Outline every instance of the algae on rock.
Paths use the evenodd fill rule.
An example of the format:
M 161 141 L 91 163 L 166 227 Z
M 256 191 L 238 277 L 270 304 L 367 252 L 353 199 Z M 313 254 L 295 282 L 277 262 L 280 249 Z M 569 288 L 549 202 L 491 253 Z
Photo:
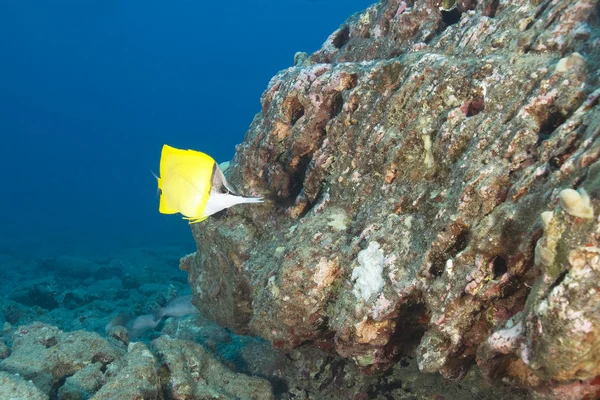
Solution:
M 388 369 L 404 357 L 415 356 L 421 370 L 454 379 L 470 376 L 475 366 L 489 381 L 532 390 L 547 398 L 594 395 L 600 315 L 593 307 L 599 287 L 596 277 L 599 219 L 566 217 L 558 206 L 560 190 L 584 187 L 598 216 L 600 186 L 597 171 L 600 166 L 599 14 L 594 1 L 531 2 L 459 1 L 454 8 L 461 18 L 449 21 L 434 2 L 389 1 L 377 3 L 340 26 L 316 53 L 273 77 L 262 97 L 262 109 L 252 123 L 227 172 L 231 183 L 251 187 L 266 196 L 262 207 L 231 209 L 191 229 L 198 244 L 198 253 L 187 265 L 195 303 L 205 315 L 238 332 L 258 334 L 286 352 L 307 343 L 356 361 L 367 373 Z M 355 286 L 361 275 L 359 255 L 376 242 L 383 256 L 382 283 L 365 292 L 370 299 L 357 301 Z M 563 230 L 559 238 L 546 235 L 539 215 L 553 210 L 549 231 Z M 344 214 L 341 223 L 330 223 L 333 215 Z

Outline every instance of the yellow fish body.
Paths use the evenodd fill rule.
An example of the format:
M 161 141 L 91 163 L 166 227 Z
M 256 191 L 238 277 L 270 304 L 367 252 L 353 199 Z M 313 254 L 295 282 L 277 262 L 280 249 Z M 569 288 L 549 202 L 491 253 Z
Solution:
M 160 164 L 160 175 L 157 179 L 160 195 L 159 212 L 165 214 L 181 213 L 191 223 L 201 222 L 211 215 L 237 204 L 248 203 L 259 203 L 263 201 L 263 197 L 249 197 L 239 195 L 229 184 L 220 168 L 213 158 L 204 153 L 192 150 L 183 150 L 174 148 L 165 144 L 162 149 Z

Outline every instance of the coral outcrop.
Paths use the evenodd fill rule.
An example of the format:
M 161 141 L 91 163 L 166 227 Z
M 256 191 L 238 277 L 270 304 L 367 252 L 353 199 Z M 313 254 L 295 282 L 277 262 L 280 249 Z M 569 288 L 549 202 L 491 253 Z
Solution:
M 253 121 L 227 172 L 229 181 L 246 194 L 252 189 L 266 197 L 265 205 L 230 209 L 192 228 L 199 249 L 196 255 L 182 260 L 181 267 L 188 271 L 195 302 L 202 313 L 237 332 L 258 334 L 286 352 L 306 344 L 352 360 L 365 372 L 392 371 L 402 357 L 415 356 L 421 372 L 438 372 L 448 379 L 460 379 L 476 370 L 490 382 L 527 389 L 544 398 L 594 398 L 599 390 L 600 314 L 598 309 L 600 289 L 600 114 L 598 77 L 600 38 L 598 7 L 595 1 L 502 1 L 494 0 L 445 2 L 385 0 L 348 19 L 315 54 L 296 56 L 297 64 L 273 76 L 261 99 L 262 109 Z
M 0 399 L 51 399 L 70 400 L 93 399 L 245 399 L 267 400 L 273 398 L 273 391 L 270 383 L 265 379 L 236 372 L 228 368 L 212 354 L 195 342 L 163 336 L 153 341 L 150 345 L 140 342 L 130 343 L 126 348 L 121 342 L 104 339 L 95 333 L 83 331 L 64 332 L 53 326 L 39 323 L 18 327 L 13 336 L 12 354 L 0 362 Z
M 43 393 L 50 394 L 62 385 L 63 380 L 89 365 L 95 363 L 106 365 L 119 358 L 122 352 L 112 346 L 103 338 L 96 333 L 82 331 L 72 332 L 63 332 L 55 327 L 41 323 L 34 323 L 19 328 L 13 335 L 12 354 L 0 362 L 0 370 L 20 375 L 27 380 L 31 380 Z
M 48 396 L 44 395 L 33 383 L 25 380 L 17 374 L 11 374 L 4 372 L 0 372 L 0 398 L 7 399 L 17 399 L 40 400 L 47 400 Z

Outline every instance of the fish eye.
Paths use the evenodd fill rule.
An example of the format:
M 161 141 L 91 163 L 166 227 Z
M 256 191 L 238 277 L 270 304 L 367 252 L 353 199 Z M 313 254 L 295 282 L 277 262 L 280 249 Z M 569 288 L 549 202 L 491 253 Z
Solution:
M 227 194 L 229 193 L 228 189 L 224 186 L 220 189 L 220 193 L 223 194 Z

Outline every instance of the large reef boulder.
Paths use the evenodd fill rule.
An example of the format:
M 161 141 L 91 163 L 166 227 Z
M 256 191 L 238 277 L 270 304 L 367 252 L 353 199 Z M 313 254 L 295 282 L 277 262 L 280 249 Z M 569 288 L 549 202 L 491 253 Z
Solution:
M 12 353 L 0 363 L 0 399 L 58 399 L 62 400 L 101 399 L 253 399 L 268 400 L 274 398 L 273 389 L 269 381 L 257 376 L 250 376 L 230 369 L 214 354 L 192 341 L 162 336 L 152 341 L 150 345 L 140 342 L 131 342 L 126 349 L 122 343 L 105 339 L 96 333 L 83 331 L 64 332 L 51 325 L 36 322 L 18 328 L 13 335 Z M 193 326 L 196 331 L 203 327 Z
M 181 268 L 188 271 L 195 303 L 202 313 L 237 332 L 258 334 L 287 352 L 306 342 L 353 360 L 368 373 L 388 368 L 406 354 L 416 355 L 420 370 L 460 380 L 475 364 L 488 380 L 530 389 L 547 398 L 583 398 L 597 391 L 600 360 L 600 261 L 600 113 L 598 79 L 600 32 L 597 2 L 591 0 L 539 1 L 464 1 L 452 2 L 387 0 L 353 16 L 327 39 L 321 50 L 274 76 L 261 99 L 262 105 L 226 174 L 242 193 L 265 195 L 264 205 L 237 206 L 192 227 L 199 252 L 182 260 Z M 572 211 L 583 206 L 592 215 Z
M 153 341 L 153 349 L 161 361 L 164 369 L 169 370 L 168 399 L 214 399 L 233 400 L 237 399 L 260 400 L 274 400 L 271 385 L 265 380 L 259 377 L 249 376 L 234 372 L 223 365 L 200 345 L 191 341 L 173 339 L 163 336 Z
M 18 374 L 27 380 L 31 380 L 37 388 L 47 395 L 54 395 L 65 379 L 92 364 L 97 363 L 106 365 L 121 357 L 122 351 L 113 347 L 103 338 L 94 332 L 79 331 L 73 332 L 63 332 L 56 327 L 37 322 L 18 328 L 13 335 L 12 354 L 0 362 L 0 370 L 14 374 Z
M 1 371 L 0 372 L 0 398 L 7 399 L 17 399 L 40 400 L 48 400 L 49 397 L 40 391 L 32 382 L 24 380 L 22 377 L 17 374 L 11 374 Z

